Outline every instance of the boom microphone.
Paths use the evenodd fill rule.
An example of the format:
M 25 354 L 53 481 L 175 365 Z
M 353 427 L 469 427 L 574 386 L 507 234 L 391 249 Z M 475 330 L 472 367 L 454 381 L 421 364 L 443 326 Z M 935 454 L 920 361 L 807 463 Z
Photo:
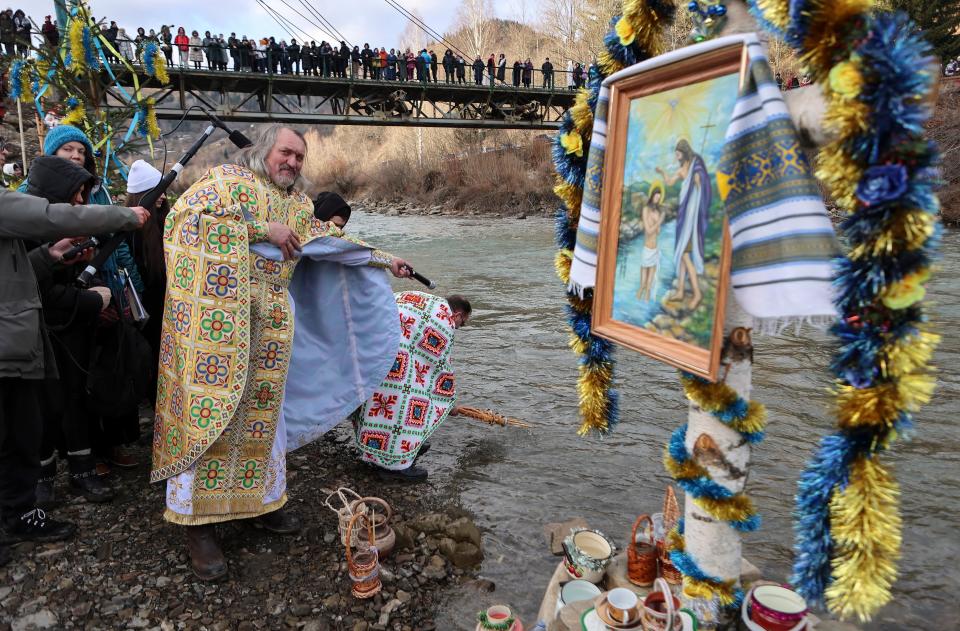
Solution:
M 231 142 L 238 148 L 245 148 L 253 145 L 253 143 L 243 134 L 239 131 L 230 129 L 223 121 L 210 111 L 205 108 L 201 108 L 214 125 L 227 133 Z

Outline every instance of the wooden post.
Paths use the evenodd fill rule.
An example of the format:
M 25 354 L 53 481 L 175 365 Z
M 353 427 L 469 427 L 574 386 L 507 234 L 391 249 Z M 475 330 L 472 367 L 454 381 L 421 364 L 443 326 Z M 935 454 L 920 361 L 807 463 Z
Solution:
M 747 479 L 751 453 L 751 447 L 740 434 L 691 403 L 689 411 L 686 446 L 693 459 L 708 470 L 714 481 L 735 493 L 743 491 Z M 727 580 L 732 579 L 739 581 L 741 566 L 741 539 L 739 533 L 724 522 L 716 520 L 697 506 L 690 497 L 686 497 L 684 509 L 685 523 L 685 549 L 705 573 Z M 752 372 L 752 350 L 738 353 L 736 357 L 724 356 L 720 375 L 743 399 L 750 400 Z M 738 304 L 731 288 L 728 298 L 724 324 L 725 347 L 732 330 L 740 328 L 751 329 L 753 320 Z M 701 619 L 701 629 L 713 629 L 719 623 Z
M 24 133 L 22 105 L 20 99 L 17 99 L 18 122 L 19 130 L 22 161 L 21 163 L 24 175 L 26 175 L 28 166 L 26 158 L 25 142 Z

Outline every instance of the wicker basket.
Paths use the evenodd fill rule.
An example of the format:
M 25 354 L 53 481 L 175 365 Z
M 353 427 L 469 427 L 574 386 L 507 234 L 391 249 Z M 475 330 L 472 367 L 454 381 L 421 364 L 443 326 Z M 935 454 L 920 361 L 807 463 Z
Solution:
M 351 546 L 346 545 L 346 557 L 348 565 L 348 570 L 352 583 L 351 593 L 357 598 L 362 599 L 370 598 L 380 592 L 382 587 L 380 576 L 380 568 L 378 551 L 374 544 L 374 534 L 373 519 L 362 513 L 355 513 L 348 523 L 348 532 L 359 532 L 361 519 L 366 523 L 367 542 L 368 546 L 354 554 Z
M 349 526 L 351 519 L 354 515 L 351 505 L 354 502 L 363 500 L 364 498 L 354 491 L 345 487 L 340 487 L 334 492 L 327 496 L 324 502 L 327 507 L 337 514 L 338 518 L 338 526 L 342 545 L 347 546 L 357 546 L 358 543 L 356 530 L 351 531 Z M 338 500 L 340 506 L 330 503 L 335 496 Z M 352 499 L 347 496 L 353 496 Z
M 644 587 L 652 585 L 657 577 L 657 552 L 652 535 L 652 522 L 649 515 L 643 514 L 638 517 L 634 523 L 627 548 L 627 570 L 628 580 L 635 585 Z M 637 541 L 638 529 L 645 521 L 651 532 L 651 536 L 644 541 Z

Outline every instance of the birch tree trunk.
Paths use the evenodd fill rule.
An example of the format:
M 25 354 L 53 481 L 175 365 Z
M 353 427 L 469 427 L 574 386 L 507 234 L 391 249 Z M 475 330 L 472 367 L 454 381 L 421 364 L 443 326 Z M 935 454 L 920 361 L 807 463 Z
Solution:
M 735 431 L 691 403 L 689 411 L 686 446 L 693 459 L 708 470 L 713 480 L 735 493 L 742 491 L 747 481 L 751 452 L 750 445 Z M 701 509 L 687 495 L 684 508 L 686 550 L 705 573 L 727 580 L 732 579 L 739 580 L 741 568 L 741 541 L 739 533 L 724 522 L 715 519 Z M 745 349 L 741 344 L 736 353 L 726 353 L 721 363 L 720 377 L 744 399 L 750 400 L 752 369 L 752 346 Z M 749 330 L 752 326 L 752 318 L 739 306 L 731 289 L 727 298 L 727 306 L 724 323 L 724 345 L 727 349 L 731 331 L 742 328 L 748 331 L 745 341 L 749 342 Z M 720 622 L 701 619 L 701 629 L 714 629 Z M 706 610 L 702 602 L 697 612 Z

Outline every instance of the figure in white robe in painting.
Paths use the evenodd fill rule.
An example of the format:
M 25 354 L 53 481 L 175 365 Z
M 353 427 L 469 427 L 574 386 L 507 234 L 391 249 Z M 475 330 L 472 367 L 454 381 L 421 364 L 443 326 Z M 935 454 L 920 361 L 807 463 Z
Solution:
M 658 244 L 659 237 L 664 217 L 664 213 L 660 206 L 663 196 L 664 189 L 661 183 L 655 182 L 651 187 L 645 203 L 641 212 L 641 216 L 644 232 L 644 246 L 641 257 L 640 288 L 637 293 L 637 299 L 644 301 L 649 301 L 656 298 L 657 282 L 659 275 L 661 253 Z
M 686 303 L 687 309 L 694 310 L 699 306 L 703 298 L 698 278 L 704 273 L 704 240 L 709 218 L 709 211 L 713 193 L 703 158 L 694 152 L 686 139 L 680 139 L 675 148 L 675 154 L 679 164 L 678 170 L 669 176 L 658 167 L 656 168 L 668 186 L 682 179 L 678 210 L 674 259 L 679 274 L 675 292 L 667 298 L 672 301 L 683 301 L 686 295 L 686 281 L 689 276 L 692 295 Z

